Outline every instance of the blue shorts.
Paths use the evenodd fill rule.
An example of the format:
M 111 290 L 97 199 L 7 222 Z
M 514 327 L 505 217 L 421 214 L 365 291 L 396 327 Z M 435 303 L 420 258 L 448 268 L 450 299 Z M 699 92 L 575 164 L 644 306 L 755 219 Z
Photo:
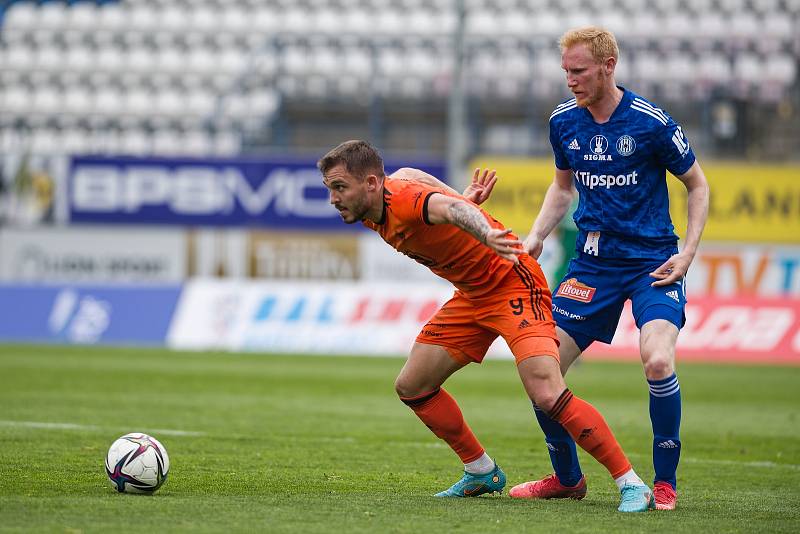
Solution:
M 569 263 L 568 271 L 553 294 L 553 316 L 557 325 L 572 337 L 582 351 L 595 340 L 610 343 L 614 335 L 626 300 L 632 300 L 632 311 L 638 328 L 653 319 L 664 319 L 674 324 L 680 329 L 685 323 L 685 306 L 686 302 L 684 280 L 667 286 L 654 287 L 650 286 L 656 279 L 648 275 L 668 259 L 654 260 L 606 259 L 580 254 Z

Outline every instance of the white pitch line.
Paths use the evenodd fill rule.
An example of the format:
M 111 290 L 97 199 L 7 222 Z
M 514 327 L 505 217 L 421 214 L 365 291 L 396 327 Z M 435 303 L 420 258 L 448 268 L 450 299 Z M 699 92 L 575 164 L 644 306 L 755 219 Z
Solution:
M 78 430 L 90 430 L 94 431 L 101 430 L 125 431 L 118 427 L 101 427 L 94 425 L 88 425 L 68 423 L 26 421 L 22 421 L 0 420 L 0 426 L 19 427 L 45 429 Z M 148 429 L 148 432 L 155 434 L 177 436 L 192 436 L 197 437 L 206 435 L 204 432 L 191 431 L 174 429 Z
M 793 470 L 800 470 L 800 465 L 796 464 L 787 464 L 770 461 L 745 461 L 727 460 L 707 459 L 691 457 L 685 457 L 681 456 L 680 462 L 696 464 L 725 465 L 755 468 L 775 468 Z M 650 458 L 650 456 L 633 453 L 627 453 L 630 457 Z

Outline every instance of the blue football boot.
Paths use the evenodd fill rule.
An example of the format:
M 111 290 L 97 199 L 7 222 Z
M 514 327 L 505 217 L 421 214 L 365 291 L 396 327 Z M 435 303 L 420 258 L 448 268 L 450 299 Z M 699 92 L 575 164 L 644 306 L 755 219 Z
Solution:
M 472 474 L 465 472 L 462 478 L 448 489 L 434 495 L 436 497 L 475 497 L 483 494 L 496 492 L 501 494 L 506 482 L 506 475 L 495 463 L 495 467 L 491 472 L 481 475 Z
M 652 490 L 645 485 L 633 485 L 625 484 L 620 491 L 621 495 L 621 501 L 617 511 L 624 512 L 645 512 L 655 508 L 655 501 Z

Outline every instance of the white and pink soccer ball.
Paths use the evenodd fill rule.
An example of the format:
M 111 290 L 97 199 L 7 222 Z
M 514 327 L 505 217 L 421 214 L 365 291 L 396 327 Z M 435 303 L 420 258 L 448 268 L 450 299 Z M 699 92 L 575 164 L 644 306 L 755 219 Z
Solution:
M 106 471 L 110 484 L 119 492 L 152 494 L 165 482 L 169 469 L 169 458 L 166 450 L 160 442 L 151 436 L 141 433 L 129 433 L 114 441 L 107 454 L 105 464 Z

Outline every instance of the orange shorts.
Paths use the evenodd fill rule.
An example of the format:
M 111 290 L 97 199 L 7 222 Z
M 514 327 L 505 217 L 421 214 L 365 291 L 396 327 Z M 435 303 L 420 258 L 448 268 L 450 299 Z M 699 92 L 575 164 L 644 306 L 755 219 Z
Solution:
M 532 356 L 548 355 L 558 360 L 558 342 L 551 310 L 552 302 L 545 278 L 536 262 L 525 256 L 526 261 L 522 261 L 505 275 L 501 283 L 488 295 L 473 297 L 466 293 L 457 290 L 452 298 L 442 306 L 423 328 L 415 340 L 419 343 L 443 346 L 458 363 L 482 362 L 489 347 L 498 336 L 503 337 L 518 363 Z

